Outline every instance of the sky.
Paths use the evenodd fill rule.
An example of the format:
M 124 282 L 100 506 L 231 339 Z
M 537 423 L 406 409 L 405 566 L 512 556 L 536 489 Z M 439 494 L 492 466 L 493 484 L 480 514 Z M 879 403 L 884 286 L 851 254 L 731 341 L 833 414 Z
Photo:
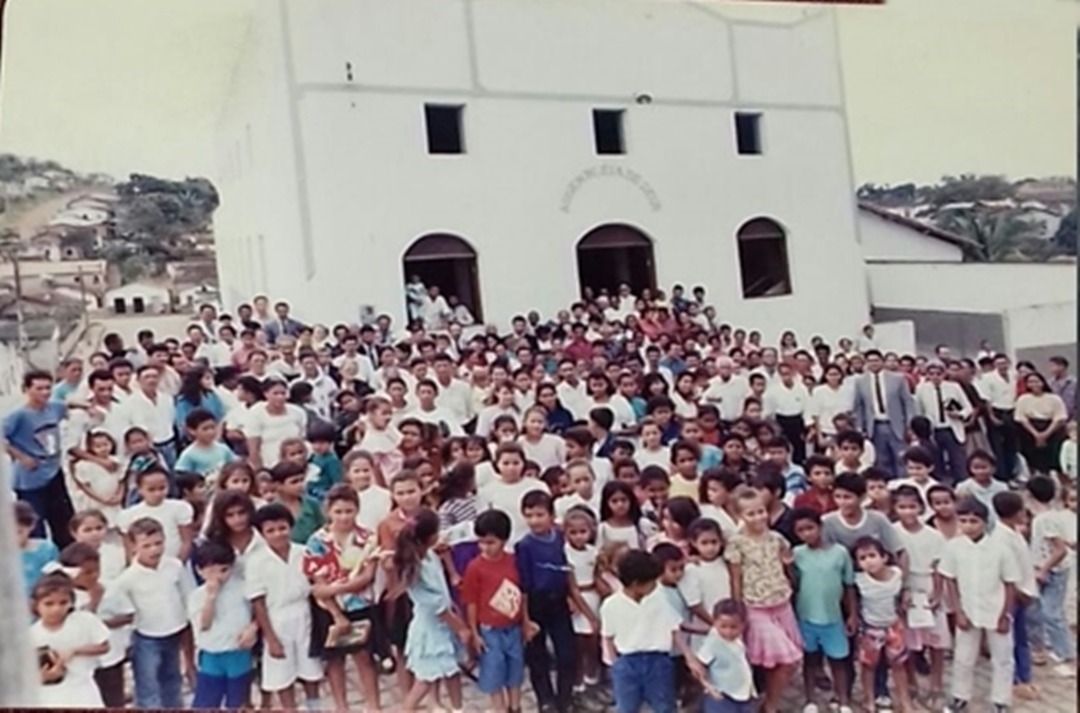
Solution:
M 1076 28 L 1080 22 L 1080 0 L 887 0 L 886 6 L 848 7 L 840 11 L 839 31 L 855 179 L 859 183 L 933 182 L 945 174 L 994 173 L 1017 179 L 1030 176 L 1075 175 L 1077 160 Z M 214 174 L 213 129 L 246 28 L 245 16 L 252 0 L 9 0 L 3 44 L 3 76 L 0 85 L 0 151 L 53 159 L 83 172 L 100 171 L 120 177 L 135 171 L 170 177 Z

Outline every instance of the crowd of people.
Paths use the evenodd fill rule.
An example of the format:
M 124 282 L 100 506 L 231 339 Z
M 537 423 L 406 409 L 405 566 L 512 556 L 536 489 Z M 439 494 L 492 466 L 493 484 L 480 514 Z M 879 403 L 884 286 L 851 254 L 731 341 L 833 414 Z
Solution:
M 141 331 L 131 349 L 114 333 L 89 360 L 69 359 L 54 373 L 25 373 L 25 403 L 3 419 L 33 641 L 39 656 L 41 705 L 158 708 L 242 706 L 348 710 L 346 679 L 355 667 L 364 709 L 380 710 L 386 685 L 398 686 L 402 709 L 413 712 L 429 697 L 451 711 L 462 711 L 463 675 L 490 697 L 493 711 L 521 711 L 525 674 L 540 711 L 635 711 L 777 712 L 792 686 L 801 685 L 805 710 L 968 711 L 987 695 L 995 713 L 1009 709 L 1014 697 L 1038 698 L 1031 665 L 1047 664 L 1054 676 L 1074 676 L 1077 662 L 1064 604 L 1076 543 L 1076 393 L 1067 358 L 1052 358 L 1045 373 L 984 346 L 972 359 L 940 345 L 931 356 L 882 353 L 870 325 L 835 344 L 785 331 L 774 348 L 756 332 L 720 323 L 702 288 L 641 295 L 601 291 L 546 320 L 534 312 L 513 318 L 509 331 L 461 325 L 444 306 L 428 310 L 417 284 L 415 322 L 399 333 L 385 314 L 366 325 L 307 325 L 261 295 L 229 316 L 206 304 L 181 336 Z M 990 651 L 992 690 L 973 691 L 975 665 L 983 645 Z

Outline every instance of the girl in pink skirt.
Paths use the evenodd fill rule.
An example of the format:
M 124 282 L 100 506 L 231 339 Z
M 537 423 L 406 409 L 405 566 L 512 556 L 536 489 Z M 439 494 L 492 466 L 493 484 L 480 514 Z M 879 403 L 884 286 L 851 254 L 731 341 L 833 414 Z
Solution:
M 730 566 L 732 597 L 744 603 L 747 610 L 746 645 L 749 662 L 765 671 L 765 688 L 761 711 L 765 713 L 777 713 L 780 709 L 780 699 L 803 657 L 803 644 L 791 602 L 793 592 L 786 570 L 794 562 L 790 546 L 782 535 L 769 529 L 769 516 L 764 501 L 755 491 L 746 491 L 738 497 L 738 511 L 743 524 L 743 530 L 732 536 L 724 554 Z

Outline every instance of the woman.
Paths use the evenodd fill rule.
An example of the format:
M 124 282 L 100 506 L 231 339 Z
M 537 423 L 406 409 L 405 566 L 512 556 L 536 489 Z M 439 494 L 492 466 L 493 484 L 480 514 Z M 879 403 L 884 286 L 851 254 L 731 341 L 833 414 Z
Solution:
M 536 403 L 545 409 L 548 431 L 555 434 L 560 434 L 574 424 L 573 414 L 563 406 L 558 398 L 556 385 L 549 382 L 544 382 L 539 384 L 536 390 Z
M 1059 469 L 1059 452 L 1065 437 L 1066 409 L 1064 402 L 1050 388 L 1048 383 L 1040 373 L 1032 372 L 1023 379 L 1027 391 L 1016 400 L 1014 417 L 1019 430 L 1022 454 L 1031 473 L 1048 474 Z
M 788 330 L 782 333 L 779 343 L 779 350 L 781 358 L 786 359 L 794 355 L 799 348 L 796 336 L 793 331 Z
M 220 422 L 225 418 L 226 410 L 222 400 L 215 391 L 213 373 L 209 370 L 199 365 L 191 368 L 183 375 L 178 393 L 175 398 L 175 420 L 178 432 L 181 433 L 184 441 L 188 440 L 185 424 L 187 416 L 196 409 L 202 409 L 210 412 L 214 417 L 216 421 Z
M 817 452 L 824 453 L 827 446 L 838 433 L 833 419 L 840 413 L 851 413 L 854 409 L 854 390 L 844 383 L 844 373 L 840 366 L 834 363 L 825 367 L 822 383 L 813 388 L 807 414 L 810 418 L 811 436 Z
M 603 371 L 595 370 L 589 373 L 587 381 L 587 411 L 597 408 L 608 408 L 614 416 L 613 433 L 620 433 L 634 428 L 636 422 L 633 409 L 629 402 L 617 393 L 615 388 L 611 381 Z
M 521 415 L 515 403 L 514 387 L 507 381 L 495 386 L 485 406 L 478 414 L 475 431 L 476 435 L 486 438 L 490 437 L 496 418 L 503 415 L 510 415 L 520 427 Z
M 247 441 L 248 461 L 256 473 L 264 469 L 270 469 L 280 461 L 280 443 L 289 438 L 304 438 L 306 434 L 307 416 L 304 410 L 298 406 L 288 403 L 288 388 L 284 381 L 271 377 L 264 385 L 265 401 L 257 403 L 250 407 L 245 418 L 244 431 Z
M 675 415 L 682 419 L 693 419 L 697 417 L 697 404 L 699 396 L 695 382 L 695 375 L 687 370 L 676 376 L 674 388 L 671 394 L 672 401 L 675 405 Z

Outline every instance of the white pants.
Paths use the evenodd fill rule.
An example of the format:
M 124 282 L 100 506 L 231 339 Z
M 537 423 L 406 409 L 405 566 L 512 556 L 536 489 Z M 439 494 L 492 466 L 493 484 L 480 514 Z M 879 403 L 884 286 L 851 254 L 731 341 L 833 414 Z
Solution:
M 297 679 L 308 682 L 319 682 L 323 677 L 323 666 L 320 660 L 308 655 L 311 636 L 311 618 L 306 603 L 290 608 L 283 612 L 270 612 L 270 618 L 276 634 L 282 644 L 285 655 L 282 659 L 273 658 L 264 646 L 261 662 L 261 690 L 268 692 L 276 692 L 293 686 Z
M 990 698 L 992 703 L 1007 706 L 1011 705 L 1014 670 L 1013 645 L 1012 631 L 1002 634 L 993 629 L 973 628 L 966 631 L 957 628 L 955 636 L 952 695 L 963 701 L 970 701 L 973 695 L 974 679 L 974 669 L 979 656 L 982 638 L 985 632 L 990 650 L 992 671 L 992 680 Z

